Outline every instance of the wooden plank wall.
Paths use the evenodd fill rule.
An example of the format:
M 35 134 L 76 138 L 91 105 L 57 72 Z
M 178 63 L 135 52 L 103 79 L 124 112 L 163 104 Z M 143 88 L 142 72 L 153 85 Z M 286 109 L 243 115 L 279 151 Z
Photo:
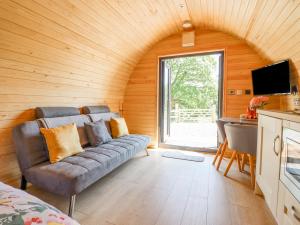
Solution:
M 85 22 L 79 18 L 84 16 L 77 12 L 77 18 L 65 14 L 64 5 L 68 2 L 58 1 L 55 5 L 45 1 L 43 5 L 36 2 L 28 1 L 1 1 L 0 8 L 0 166 L 0 180 L 9 182 L 19 177 L 19 172 L 14 151 L 12 139 L 12 128 L 18 124 L 35 118 L 34 108 L 38 106 L 71 106 L 80 107 L 86 105 L 108 104 L 112 110 L 117 111 L 122 100 L 128 78 L 135 63 L 128 52 L 129 45 L 118 45 L 119 40 L 111 38 L 110 42 L 106 41 L 99 26 L 97 31 L 97 23 L 90 21 Z
M 137 63 L 146 52 L 148 52 L 137 66 L 128 85 L 124 107 L 125 113 L 132 131 L 150 134 L 155 142 L 157 136 L 156 123 L 157 118 L 156 81 L 157 57 L 161 55 L 187 52 L 225 49 L 227 53 L 226 66 L 228 87 L 249 87 L 249 69 L 262 65 L 269 60 L 262 59 L 241 40 L 218 32 L 206 32 L 197 37 L 197 44 L 195 48 L 181 49 L 179 36 L 173 36 L 151 48 L 156 43 L 172 34 L 181 32 L 183 20 L 191 20 L 194 26 L 203 29 L 215 29 L 236 35 L 254 46 L 259 52 L 274 61 L 286 58 L 292 59 L 295 73 L 299 75 L 300 62 L 299 39 L 299 18 L 300 6 L 299 1 L 283 0 L 224 1 L 218 0 L 207 1 L 201 0 L 160 0 L 154 1 L 104 0 L 0 0 L 0 165 L 6 164 L 0 171 L 0 179 L 9 180 L 18 177 L 18 172 L 11 137 L 11 128 L 18 124 L 34 118 L 33 108 L 37 106 L 80 106 L 88 104 L 109 104 L 113 110 L 119 110 L 129 77 Z M 246 104 L 250 98 L 245 96 L 226 96 L 226 105 L 225 112 L 229 115 L 237 116 L 245 108 L 239 103 Z M 292 98 L 281 98 L 282 108 L 292 108 Z
M 262 66 L 270 62 L 260 57 L 257 53 L 242 40 L 227 34 L 221 32 L 211 31 L 196 31 L 196 43 L 194 47 L 186 48 L 181 48 L 181 34 L 171 36 L 155 45 L 140 61 L 133 72 L 127 85 L 124 100 L 123 108 L 125 117 L 131 132 L 146 134 L 151 136 L 153 145 L 157 144 L 157 135 L 158 137 L 157 124 L 158 117 L 157 110 L 158 106 L 157 93 L 158 58 L 162 56 L 190 53 L 201 52 L 224 50 L 225 54 L 224 65 L 224 101 L 223 116 L 238 117 L 241 113 L 245 113 L 246 108 L 252 96 L 246 95 L 226 95 L 226 89 L 252 89 L 251 76 L 251 70 Z M 270 100 L 269 108 L 279 108 L 279 98 L 277 97 Z

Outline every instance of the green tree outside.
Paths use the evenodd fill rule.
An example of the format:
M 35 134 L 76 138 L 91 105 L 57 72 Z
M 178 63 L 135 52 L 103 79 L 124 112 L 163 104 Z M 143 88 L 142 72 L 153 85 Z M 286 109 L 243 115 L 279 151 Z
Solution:
M 197 56 L 185 57 L 173 58 L 166 60 L 166 64 L 171 70 L 171 108 L 174 109 L 176 104 L 180 109 L 209 109 L 217 106 L 218 96 L 218 77 L 214 75 L 218 68 L 218 58 L 214 55 L 206 55 L 204 56 Z

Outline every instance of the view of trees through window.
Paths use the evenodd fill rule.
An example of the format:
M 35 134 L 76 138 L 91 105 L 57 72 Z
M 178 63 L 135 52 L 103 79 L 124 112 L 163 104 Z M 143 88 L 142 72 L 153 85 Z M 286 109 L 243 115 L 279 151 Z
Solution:
M 214 108 L 216 109 L 218 97 L 218 86 L 219 54 L 213 55 L 205 55 L 171 58 L 166 60 L 166 65 L 170 68 L 171 72 L 171 108 L 174 109 L 177 107 L 181 109 L 209 109 Z
M 219 85 L 220 69 L 220 63 L 222 63 L 221 53 L 216 52 L 203 55 L 184 56 L 180 57 L 168 58 L 164 60 L 164 65 L 168 72 L 168 86 L 167 90 L 168 94 L 168 101 L 165 114 L 168 118 L 167 122 L 168 132 L 165 136 L 165 143 L 172 145 L 196 147 L 213 147 L 217 146 L 217 129 L 215 121 L 218 117 Z

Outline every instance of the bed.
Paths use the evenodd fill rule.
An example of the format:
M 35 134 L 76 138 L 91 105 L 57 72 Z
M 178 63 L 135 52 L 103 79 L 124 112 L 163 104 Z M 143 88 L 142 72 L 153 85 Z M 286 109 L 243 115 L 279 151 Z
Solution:
M 79 225 L 79 223 L 69 217 L 54 207 L 31 195 L 25 192 L 0 182 L 0 225 Z

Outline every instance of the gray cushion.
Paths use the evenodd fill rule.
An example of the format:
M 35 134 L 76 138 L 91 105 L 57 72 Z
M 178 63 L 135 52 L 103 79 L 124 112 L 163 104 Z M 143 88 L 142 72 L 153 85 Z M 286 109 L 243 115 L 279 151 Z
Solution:
M 78 108 L 72 107 L 39 107 L 37 108 L 36 109 L 36 114 L 37 118 L 52 118 L 56 117 L 69 116 L 80 115 L 80 112 Z
M 112 138 L 109 133 L 105 124 L 105 121 L 101 119 L 100 121 L 86 123 L 84 124 L 85 128 L 89 141 L 89 143 L 93 146 L 97 146 L 101 144 L 103 144 L 112 140 Z
M 108 106 L 104 105 L 100 106 L 86 106 L 82 108 L 83 113 L 86 114 L 93 114 L 102 113 L 106 113 L 110 112 L 110 110 Z
M 86 123 L 90 122 L 90 118 L 88 116 L 84 115 L 77 115 L 75 116 L 60 117 L 52 118 L 45 118 L 39 119 L 44 122 L 43 123 L 46 128 L 52 128 L 64 125 L 75 123 L 77 127 L 80 139 L 80 142 L 82 146 L 85 146 L 89 144 L 89 141 L 86 133 L 84 127 L 84 123 Z
M 42 136 L 40 132 L 39 126 L 37 121 L 30 121 L 17 126 L 13 130 L 13 139 L 15 146 L 16 153 L 20 168 L 23 174 L 25 170 L 33 166 L 48 160 L 48 153 L 45 147 Z
M 101 120 L 101 119 L 105 121 L 105 124 L 110 135 L 111 135 L 111 130 L 109 122 L 111 119 L 112 118 L 116 118 L 121 116 L 117 113 L 113 112 L 109 112 L 107 113 L 90 114 L 88 114 L 88 115 L 93 123 L 94 122 Z
M 138 152 L 146 148 L 146 147 L 150 141 L 149 137 L 141 135 L 128 135 L 96 147 L 89 147 L 85 148 L 85 152 L 80 153 L 74 156 L 67 157 L 61 161 L 51 165 L 49 162 L 38 165 L 31 168 L 26 171 L 26 176 L 27 180 L 34 184 L 51 192 L 67 196 L 79 193 L 87 187 L 120 165 L 134 156 Z

